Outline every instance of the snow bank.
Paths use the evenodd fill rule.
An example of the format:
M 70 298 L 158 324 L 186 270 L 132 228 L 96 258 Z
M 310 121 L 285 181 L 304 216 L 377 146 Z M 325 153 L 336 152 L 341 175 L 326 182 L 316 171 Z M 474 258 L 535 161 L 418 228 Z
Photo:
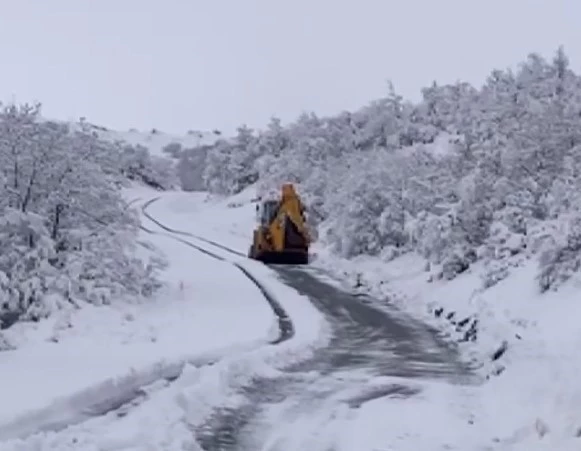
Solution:
M 202 426 L 208 416 L 218 408 L 235 408 L 244 400 L 239 391 L 259 377 L 270 377 L 278 375 L 280 368 L 298 359 L 308 357 L 309 349 L 325 343 L 320 331 L 321 325 L 315 320 L 311 324 L 307 323 L 293 339 L 276 346 L 268 345 L 262 348 L 227 356 L 210 365 L 201 366 L 187 364 L 175 382 L 161 390 L 143 391 L 143 396 L 147 401 L 131 407 L 121 415 L 117 413 L 89 420 L 59 433 L 50 432 L 37 434 L 24 440 L 15 440 L 4 442 L 2 449 L 6 451 L 32 449 L 39 446 L 44 450 L 89 449 L 109 450 L 128 449 L 183 449 L 183 445 L 193 450 L 201 450 L 198 446 L 193 432 Z M 306 306 L 308 301 L 293 293 L 285 293 L 287 301 L 296 303 L 295 315 Z
M 379 307 L 392 304 L 416 315 L 437 326 L 446 335 L 457 343 L 479 368 L 480 373 L 486 380 L 470 410 L 473 423 L 470 428 L 499 449 L 577 449 L 581 444 L 581 417 L 577 408 L 581 395 L 581 386 L 578 381 L 581 363 L 577 355 L 581 339 L 581 333 L 575 318 L 581 314 L 581 305 L 578 301 L 580 287 L 571 283 L 556 292 L 540 294 L 535 279 L 537 263 L 528 259 L 512 269 L 509 277 L 488 288 L 484 288 L 483 277 L 486 271 L 483 264 L 474 264 L 470 270 L 450 281 L 430 280 L 423 259 L 413 253 L 385 263 L 378 258 L 362 257 L 351 260 L 338 259 L 325 249 L 319 249 L 316 266 L 342 279 L 349 288 L 371 293 L 383 302 Z

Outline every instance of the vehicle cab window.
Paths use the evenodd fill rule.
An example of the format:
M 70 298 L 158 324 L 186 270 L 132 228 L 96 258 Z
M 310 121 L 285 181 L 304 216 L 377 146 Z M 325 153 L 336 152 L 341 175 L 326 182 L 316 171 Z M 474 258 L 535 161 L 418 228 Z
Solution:
M 273 221 L 276 216 L 278 208 L 278 201 L 274 200 L 264 201 L 259 211 L 261 225 L 269 225 Z

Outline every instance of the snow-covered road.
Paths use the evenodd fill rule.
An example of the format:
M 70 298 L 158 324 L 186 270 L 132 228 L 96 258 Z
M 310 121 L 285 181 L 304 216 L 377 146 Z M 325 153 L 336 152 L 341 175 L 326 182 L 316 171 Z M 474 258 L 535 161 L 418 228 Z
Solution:
M 217 374 L 234 385 L 241 382 L 239 371 L 250 377 L 245 361 L 255 359 L 273 344 L 279 344 L 293 337 L 294 330 L 284 308 L 276 302 L 278 283 L 263 284 L 246 267 L 233 265 L 219 255 L 167 234 L 144 217 L 144 237 L 165 254 L 170 263 L 163 275 L 164 287 L 158 299 L 147 305 L 90 308 L 65 315 L 32 330 L 15 327 L 10 330 L 12 338 L 22 342 L 17 350 L 4 352 L 1 360 L 3 383 L 1 387 L 0 432 L 0 449 L 82 449 L 79 436 L 98 447 L 136 446 L 149 442 L 152 432 L 141 426 L 137 437 L 123 438 L 119 446 L 117 438 L 110 439 L 109 435 L 124 428 L 118 429 L 118 416 L 135 418 L 140 415 L 127 415 L 128 410 L 148 412 L 152 397 L 173 401 L 175 413 L 183 412 L 187 405 L 175 405 L 175 393 L 194 374 Z M 285 300 L 295 302 L 294 314 L 301 304 L 298 294 L 286 292 Z M 187 387 L 200 395 L 212 390 L 191 382 Z M 315 320 L 311 334 L 306 333 L 306 342 L 317 337 L 319 329 Z M 216 394 L 217 403 L 227 391 L 220 388 Z M 298 338 L 293 345 L 300 347 L 306 343 Z M 161 422 L 160 426 L 169 434 L 168 424 Z M 173 391 L 167 385 L 175 380 Z M 205 403 L 210 410 L 213 401 Z M 301 305 L 309 306 L 306 298 Z
M 415 415 L 399 425 L 391 446 L 408 446 L 412 449 L 427 449 L 429 434 L 418 434 L 419 441 L 402 433 L 421 432 L 432 425 L 434 409 L 425 409 L 432 402 L 438 405 L 437 413 L 457 429 L 465 417 L 463 412 L 447 410 L 451 400 L 457 399 L 463 385 L 472 382 L 467 369 L 462 367 L 453 351 L 440 342 L 423 326 L 402 315 L 381 313 L 355 299 L 351 296 L 303 270 L 282 268 L 277 270 L 285 282 L 308 295 L 314 305 L 324 313 L 333 330 L 332 339 L 328 345 L 317 350 L 312 358 L 286 368 L 281 376 L 260 379 L 239 393 L 247 400 L 241 408 L 216 413 L 198 433 L 205 450 L 244 450 L 297 451 L 307 449 L 320 451 L 335 450 L 339 451 L 372 450 L 386 444 L 386 437 L 380 435 L 374 443 L 366 435 L 354 434 L 354 428 L 360 420 L 359 412 L 367 410 L 367 404 L 380 403 L 388 412 L 390 403 L 395 414 L 404 400 L 410 404 L 409 411 Z M 370 433 L 379 428 L 377 419 L 368 425 Z M 434 450 L 445 444 L 430 438 Z
M 194 432 L 204 450 L 262 450 L 266 451 L 333 450 L 370 450 L 382 446 L 406 446 L 410 449 L 439 449 L 443 446 L 466 444 L 465 434 L 458 433 L 458 427 L 467 428 L 465 402 L 474 380 L 453 350 L 438 338 L 434 331 L 400 312 L 378 311 L 367 302 L 341 290 L 339 284 L 315 269 L 284 267 L 273 267 L 281 281 L 307 297 L 331 325 L 331 339 L 327 345 L 317 348 L 312 356 L 284 367 L 280 373 L 259 378 L 235 392 L 241 399 L 241 405 L 217 410 Z M 408 411 L 416 416 L 398 424 L 398 432 L 392 435 L 390 444 L 384 432 L 370 441 L 369 432 L 378 428 L 377 419 L 368 424 L 370 431 L 353 437 L 362 417 L 379 403 L 388 411 L 395 413 L 403 408 L 401 404 L 405 400 Z M 156 205 L 157 215 L 144 211 L 166 231 L 223 249 L 224 245 L 202 235 L 204 227 L 198 222 L 186 229 L 178 229 L 167 214 L 158 214 L 166 205 Z M 440 417 L 454 427 L 454 431 L 442 435 L 440 428 L 433 425 L 434 408 L 429 408 L 432 403 L 439 406 L 436 410 Z M 226 251 L 234 256 L 242 251 L 231 245 Z
M 261 291 L 228 264 L 191 252 L 183 252 L 183 244 L 157 233 L 153 242 L 169 256 L 170 267 L 164 274 L 165 287 L 157 300 L 150 305 L 128 306 L 124 309 L 88 306 L 79 312 L 68 312 L 50 324 L 46 323 L 27 333 L 30 337 L 18 350 L 3 352 L 0 364 L 3 382 L 0 387 L 0 396 L 6 409 L 0 409 L 0 438 L 20 436 L 41 430 L 57 430 L 112 409 L 139 396 L 141 387 L 162 379 L 172 379 L 178 376 L 186 361 L 197 364 L 215 360 L 226 353 L 252 348 L 279 337 L 280 333 Z M 207 325 L 211 323 L 220 323 L 214 332 Z M 246 315 L 251 323 L 239 319 Z M 226 277 L 230 284 L 220 283 Z M 16 326 L 11 332 L 18 335 Z M 37 382 L 42 373 L 42 383 Z
M 123 355 L 134 371 L 121 380 L 123 364 L 104 382 L 79 378 L 76 385 L 87 388 L 67 396 L 64 389 L 57 401 L 35 400 L 44 409 L 31 409 L 0 427 L 6 441 L 0 444 L 1 451 L 50 450 L 188 450 L 361 451 L 380 449 L 477 449 L 469 422 L 473 389 L 471 376 L 454 352 L 430 328 L 397 311 L 377 311 L 370 301 L 345 292 L 340 283 L 314 268 L 266 267 L 243 256 L 251 226 L 248 204 L 220 210 L 204 204 L 202 199 L 193 199 L 194 205 L 185 205 L 174 197 L 181 193 L 166 193 L 156 200 L 147 191 L 136 204 L 143 206 L 145 232 L 168 257 L 171 265 L 165 276 L 177 306 L 170 319 L 161 307 L 157 312 L 156 338 L 164 347 L 143 347 L 148 359 L 137 360 L 128 349 Z M 102 380 L 108 368 L 104 350 L 97 364 L 102 366 Z M 113 343 L 109 343 L 111 355 L 119 352 Z M 74 382 L 76 367 L 69 367 Z M 194 213 L 184 218 L 183 211 Z M 132 401 L 120 407 L 120 401 Z

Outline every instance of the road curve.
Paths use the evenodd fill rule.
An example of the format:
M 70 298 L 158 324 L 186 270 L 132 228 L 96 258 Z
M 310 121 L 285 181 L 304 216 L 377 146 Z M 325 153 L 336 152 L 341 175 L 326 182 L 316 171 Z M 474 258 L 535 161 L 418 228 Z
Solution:
M 219 243 L 196 234 L 194 234 L 172 228 L 164 224 L 148 213 L 147 209 L 150 205 L 159 200 L 161 196 L 159 196 L 146 201 L 141 207 L 142 214 L 151 221 L 167 232 L 177 235 L 190 237 L 224 251 L 237 256 L 246 257 L 246 254 L 230 248 Z M 221 256 L 220 259 L 224 260 Z
M 472 382 L 470 369 L 462 362 L 456 350 L 439 337 L 436 331 L 419 321 L 399 311 L 381 311 L 373 307 L 374 299 L 356 296 L 328 283 L 312 268 L 272 265 L 281 281 L 309 298 L 312 303 L 326 318 L 332 328 L 332 337 L 328 346 L 318 349 L 313 357 L 287 368 L 283 377 L 257 380 L 240 394 L 246 398 L 246 404 L 239 409 L 218 411 L 201 427 L 194 432 L 204 451 L 251 450 L 260 449 L 287 450 L 284 444 L 263 449 L 268 432 L 279 436 L 285 424 L 274 424 L 263 414 L 272 404 L 301 406 L 298 413 L 293 407 L 292 416 L 303 415 L 307 418 L 315 412 L 321 413 L 330 400 L 342 393 L 351 393 L 343 399 L 353 409 L 373 399 L 388 396 L 413 396 L 420 390 L 414 381 L 425 379 L 442 379 L 454 384 L 463 384 Z M 369 384 L 370 379 L 383 376 L 395 376 L 408 380 L 409 384 Z M 143 213 L 167 231 L 200 240 L 207 244 L 213 244 L 202 237 L 169 228 L 147 214 L 145 204 Z M 223 251 L 225 246 L 214 242 Z M 326 445 L 321 451 L 333 449 Z M 231 249 L 230 253 L 239 253 Z
M 68 427 L 82 423 L 92 418 L 105 415 L 117 411 L 122 410 L 127 406 L 143 398 L 144 392 L 143 388 L 156 382 L 163 381 L 171 383 L 181 375 L 186 362 L 179 362 L 168 364 L 163 364 L 154 372 L 137 377 L 132 374 L 128 376 L 126 381 L 122 379 L 115 384 L 107 380 L 102 386 L 95 387 L 94 394 L 89 391 L 80 393 L 63 400 L 58 404 L 16 418 L 12 421 L 0 426 L 0 441 L 17 438 L 23 438 L 39 432 L 58 432 Z M 155 231 L 148 227 L 141 225 L 142 230 L 150 234 L 164 234 L 170 238 L 179 241 L 185 245 L 212 258 L 231 263 L 241 271 L 250 282 L 256 286 L 277 317 L 279 332 L 277 337 L 269 342 L 270 345 L 276 345 L 294 337 L 294 326 L 289 316 L 274 296 L 245 268 L 234 262 L 230 262 L 220 255 L 172 234 Z M 219 359 L 205 359 L 193 359 L 188 362 L 197 366 L 212 365 Z M 146 214 L 145 210 L 142 205 L 143 211 L 151 221 L 163 228 L 160 223 Z M 128 208 L 142 199 L 136 198 L 128 203 Z M 147 201 L 147 205 L 151 204 L 155 199 Z M 215 247 L 219 247 L 218 243 L 214 243 Z
M 218 243 L 199 236 L 175 230 L 168 227 L 147 212 L 147 208 L 153 203 L 157 201 L 160 197 L 155 197 L 142 204 L 141 209 L 143 215 L 149 220 L 168 233 L 166 235 L 177 241 L 210 257 L 218 260 L 227 262 L 235 266 L 252 283 L 256 286 L 270 306 L 278 321 L 279 329 L 279 336 L 270 343 L 273 344 L 279 344 L 293 337 L 294 335 L 294 327 L 290 318 L 282 306 L 277 300 L 275 296 L 249 271 L 240 264 L 228 260 L 222 256 L 203 247 L 197 245 L 176 235 L 189 236 L 217 248 L 239 256 L 242 254 Z M 159 233 L 143 226 L 140 227 L 148 233 Z

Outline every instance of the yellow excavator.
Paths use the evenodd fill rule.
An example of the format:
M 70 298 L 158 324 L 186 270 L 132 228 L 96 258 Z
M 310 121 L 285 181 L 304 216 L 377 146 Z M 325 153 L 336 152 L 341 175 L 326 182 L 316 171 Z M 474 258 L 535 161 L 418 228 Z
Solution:
M 256 208 L 259 221 L 258 227 L 253 231 L 253 241 L 248 254 L 249 257 L 267 264 L 309 264 L 309 253 L 310 237 L 306 226 L 305 209 L 293 185 L 289 183 L 283 185 L 280 199 L 270 199 L 262 201 Z

